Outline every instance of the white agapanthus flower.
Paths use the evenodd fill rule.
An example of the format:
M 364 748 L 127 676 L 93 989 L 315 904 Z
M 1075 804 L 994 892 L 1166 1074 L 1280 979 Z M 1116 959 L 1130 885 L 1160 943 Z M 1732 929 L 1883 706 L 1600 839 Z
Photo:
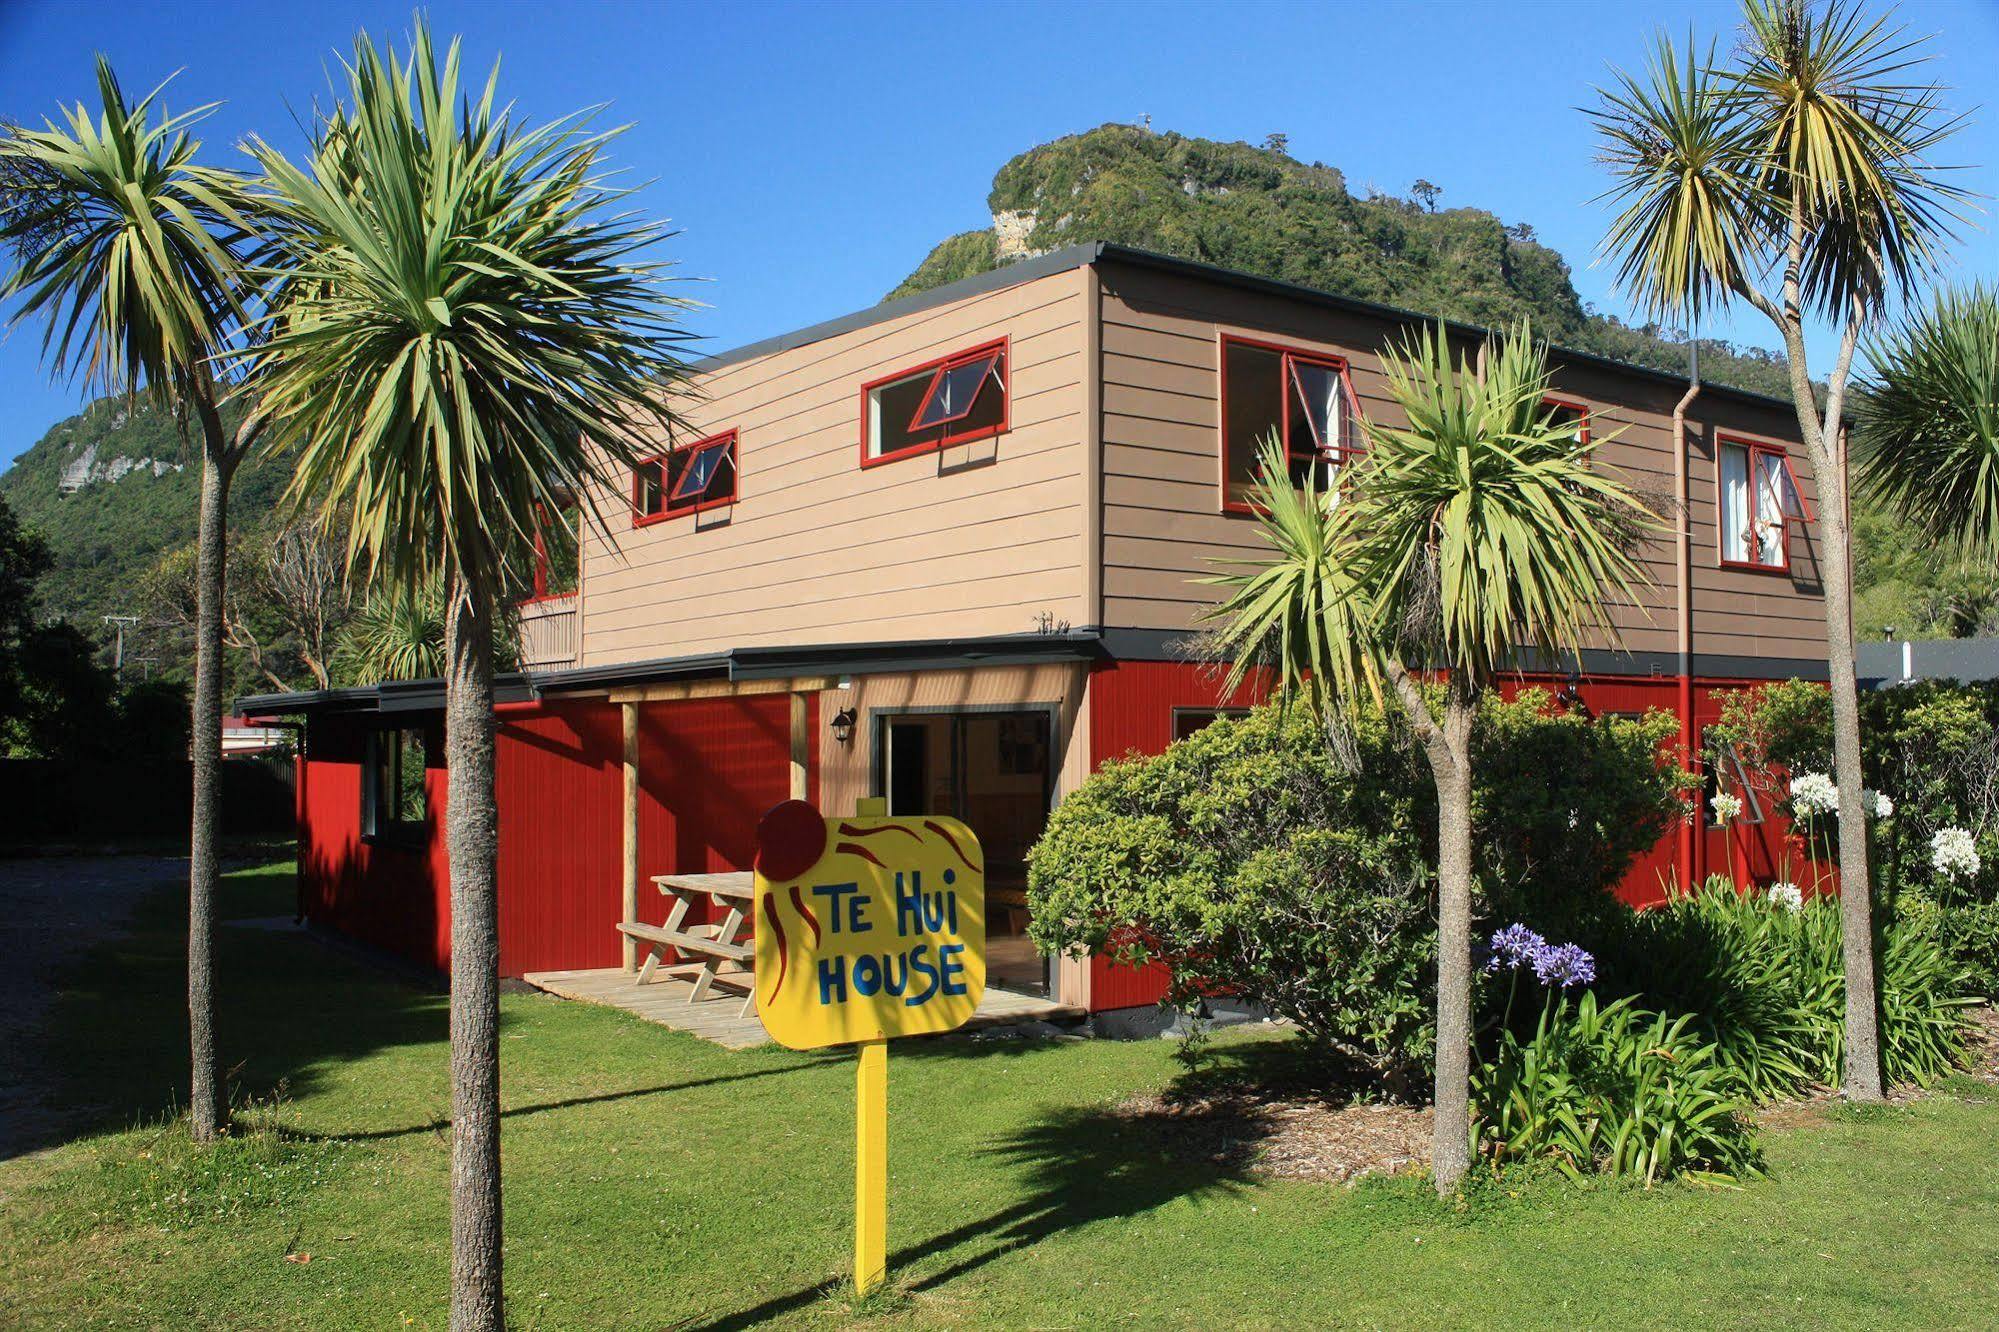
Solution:
M 1862 790 L 1862 808 L 1864 813 L 1877 820 L 1886 820 L 1893 817 L 1895 810 L 1894 802 L 1886 793 L 1870 790 Z
M 1743 812 L 1743 802 L 1739 796 L 1726 792 L 1717 792 L 1711 799 L 1710 803 L 1716 823 L 1726 823 L 1738 817 Z
M 1809 818 L 1835 811 L 1838 804 L 1838 790 L 1832 778 L 1822 773 L 1805 773 L 1792 780 L 1790 788 L 1791 801 L 1794 812 L 1801 817 Z
M 1963 828 L 1946 827 L 1937 831 L 1932 838 L 1931 863 L 1936 872 L 1952 879 L 1975 877 L 1981 867 L 1981 860 L 1973 835 Z
M 1768 891 L 1769 900 L 1774 904 L 1795 911 L 1801 910 L 1803 903 L 1803 894 L 1798 886 L 1789 882 L 1779 882 L 1772 885 Z

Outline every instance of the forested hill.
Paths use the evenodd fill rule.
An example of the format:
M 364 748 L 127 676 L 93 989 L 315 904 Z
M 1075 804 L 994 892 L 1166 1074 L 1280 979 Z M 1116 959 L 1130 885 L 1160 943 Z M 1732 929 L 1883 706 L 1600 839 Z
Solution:
M 1688 364 L 1687 345 L 1655 329 L 1630 326 L 1585 308 L 1562 255 L 1536 242 L 1531 229 L 1474 207 L 1438 208 L 1438 187 L 1417 181 L 1413 198 L 1351 194 L 1339 169 L 1290 158 L 1277 137 L 1261 148 L 1113 124 L 1046 144 L 1016 156 L 999 169 L 987 200 L 994 225 L 943 240 L 889 296 L 906 295 L 1084 240 L 1123 244 L 1348 296 L 1487 326 L 1505 326 L 1527 315 L 1542 335 L 1561 345 L 1680 374 Z M 1703 377 L 1782 397 L 1790 392 L 1780 357 L 1707 339 L 1702 345 Z
M 194 540 L 200 471 L 199 442 L 183 432 L 173 413 L 149 399 L 106 398 L 89 405 L 82 413 L 55 424 L 0 476 L 0 494 L 25 526 L 39 532 L 49 544 L 55 565 L 40 581 L 39 609 L 43 618 L 67 620 L 95 634 L 104 614 L 133 614 L 152 619 L 158 608 L 143 606 L 142 581 L 161 556 Z M 231 512 L 238 522 L 254 522 L 272 511 L 285 479 L 283 466 L 260 457 L 244 464 L 232 489 Z

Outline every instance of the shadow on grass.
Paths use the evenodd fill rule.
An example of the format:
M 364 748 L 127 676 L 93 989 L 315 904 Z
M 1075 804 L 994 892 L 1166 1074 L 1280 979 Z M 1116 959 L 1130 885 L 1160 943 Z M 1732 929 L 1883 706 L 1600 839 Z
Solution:
M 413 990 L 352 959 L 341 957 L 303 933 L 233 928 L 229 920 L 292 914 L 293 876 L 276 871 L 225 877 L 219 894 L 215 970 L 218 998 L 217 1045 L 225 1060 L 231 1101 L 266 1097 L 281 1089 L 294 1098 L 311 1094 L 322 1083 L 321 1069 L 387 1048 L 443 1041 L 448 1028 L 445 997 Z M 174 1116 L 185 1103 L 188 1073 L 185 884 L 167 883 L 139 903 L 126 932 L 91 949 L 62 972 L 44 1035 L 46 1056 L 63 1109 L 61 1120 L 14 1146 L 20 1152 Z
M 224 1054 L 232 1103 L 280 1096 L 296 1104 L 322 1090 L 327 1071 L 394 1047 L 444 1044 L 448 1036 L 448 995 L 428 976 L 376 961 L 363 950 L 300 932 L 234 928 L 229 921 L 290 915 L 295 889 L 287 866 L 233 875 L 222 880 L 217 937 L 218 1047 Z M 188 1049 L 185 989 L 185 896 L 181 883 L 168 880 L 139 903 L 126 932 L 89 950 L 62 971 L 43 1040 L 62 1116 L 9 1144 L 14 1154 L 173 1117 L 185 1103 Z M 502 1112 L 505 1120 L 763 1078 L 813 1066 L 810 1056 L 798 1062 L 512 1106 Z M 384 1140 L 448 1132 L 449 1118 L 441 1115 L 423 1122 L 338 1133 L 288 1132 L 299 1140 Z
M 681 1081 L 653 1086 L 585 1095 L 503 1109 L 500 1116 L 503 1121 L 584 1106 L 604 1104 L 763 1078 L 799 1071 L 809 1065 L 801 1063 Z M 388 1129 L 324 1135 L 301 1133 L 292 1135 L 303 1139 L 343 1141 L 380 1141 L 432 1133 L 442 1134 L 451 1126 L 449 1117 L 439 1117 L 425 1123 Z
M 1017 1203 L 890 1252 L 888 1259 L 891 1284 L 907 1269 L 943 1257 L 944 1265 L 919 1274 L 902 1288 L 911 1293 L 935 1289 L 1062 1232 L 1146 1213 L 1176 1200 L 1233 1191 L 1248 1179 L 1258 1130 L 1246 1123 L 1242 1149 L 1193 1160 L 1183 1152 L 1174 1117 L 1156 1112 L 1128 1113 L 1105 1107 L 1079 1107 L 1053 1113 L 984 1150 L 984 1156 L 1018 1172 L 1013 1188 L 1024 1196 Z M 847 1283 L 837 1280 L 802 1288 L 708 1320 L 674 1325 L 718 1332 L 750 1328 L 842 1295 Z

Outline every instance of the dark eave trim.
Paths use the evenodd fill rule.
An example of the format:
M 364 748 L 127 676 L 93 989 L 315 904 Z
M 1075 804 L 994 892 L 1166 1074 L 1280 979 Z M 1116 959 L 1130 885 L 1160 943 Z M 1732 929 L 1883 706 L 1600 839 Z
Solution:
M 341 713 L 387 714 L 442 711 L 445 687 L 441 678 L 385 682 L 371 686 L 239 696 L 234 702 L 235 713 L 249 721 L 303 714 L 318 715 Z M 501 673 L 494 680 L 495 702 L 502 704 L 532 701 L 536 692 L 529 676 L 518 673 Z
M 746 648 L 593 667 L 501 676 L 495 680 L 496 703 L 528 702 L 653 683 L 710 679 L 737 681 L 812 676 L 915 672 L 1055 662 L 1093 662 L 1105 656 L 1099 635 L 1087 630 L 1051 634 L 1030 633 L 952 639 Z M 440 710 L 444 704 L 441 680 L 420 680 L 355 688 L 246 696 L 235 700 L 236 713 L 248 719 L 302 714 L 388 714 Z

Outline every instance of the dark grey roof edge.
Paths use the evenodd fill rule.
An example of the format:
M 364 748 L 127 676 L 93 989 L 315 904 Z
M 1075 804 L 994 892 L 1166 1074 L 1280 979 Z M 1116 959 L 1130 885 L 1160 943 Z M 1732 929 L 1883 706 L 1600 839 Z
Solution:
M 276 717 L 299 713 L 357 712 L 382 713 L 437 710 L 443 706 L 444 687 L 442 679 L 430 678 L 417 680 L 387 681 L 375 685 L 240 696 L 233 701 L 234 713 L 246 719 Z M 494 690 L 496 703 L 510 703 L 530 700 L 536 695 L 531 676 L 511 671 L 495 675 Z
M 1106 260 L 1166 271 L 1399 323 L 1436 323 L 1436 316 L 1133 247 L 1105 242 L 1082 242 L 908 296 L 721 352 L 696 362 L 693 368 L 701 374 L 759 356 L 781 352 L 951 302 L 996 291 Z M 1551 350 L 1563 361 L 1679 387 L 1689 384 L 1687 376 L 1552 343 Z M 1703 380 L 1702 393 L 1784 411 L 1795 410 L 1790 400 Z M 1462 336 L 1482 337 L 1495 330 L 1456 320 L 1444 320 L 1445 327 Z
M 509 675 L 495 678 L 496 702 L 530 701 L 551 695 L 672 680 L 712 678 L 739 680 L 780 678 L 804 674 L 864 674 L 898 670 L 930 670 L 1045 662 L 1095 660 L 1103 655 L 1101 637 L 1091 630 L 1047 634 L 1035 632 L 948 639 L 876 641 L 847 644 L 753 647 L 600 666 Z M 238 716 L 269 717 L 297 713 L 388 713 L 438 709 L 443 703 L 443 681 L 432 679 L 338 689 L 243 696 L 234 701 Z
M 1101 243 L 1089 242 L 1062 248 L 907 296 L 883 302 L 868 308 L 734 348 L 694 362 L 692 367 L 698 374 L 713 371 L 744 360 L 797 348 L 844 333 L 974 296 L 1001 290 L 1093 263 L 1105 248 Z
M 1187 275 L 1401 323 L 1436 323 L 1440 317 L 1381 303 L 1352 298 L 1296 284 L 1131 247 L 1107 243 L 1100 246 L 1100 258 Z M 1682 387 L 1691 382 L 1687 376 L 1552 343 L 1549 350 L 1563 362 L 1584 365 Z M 1793 402 L 1745 389 L 1703 381 L 1701 392 L 1794 412 Z M 1480 338 L 1500 330 L 1446 318 L 1442 324 L 1455 334 Z

